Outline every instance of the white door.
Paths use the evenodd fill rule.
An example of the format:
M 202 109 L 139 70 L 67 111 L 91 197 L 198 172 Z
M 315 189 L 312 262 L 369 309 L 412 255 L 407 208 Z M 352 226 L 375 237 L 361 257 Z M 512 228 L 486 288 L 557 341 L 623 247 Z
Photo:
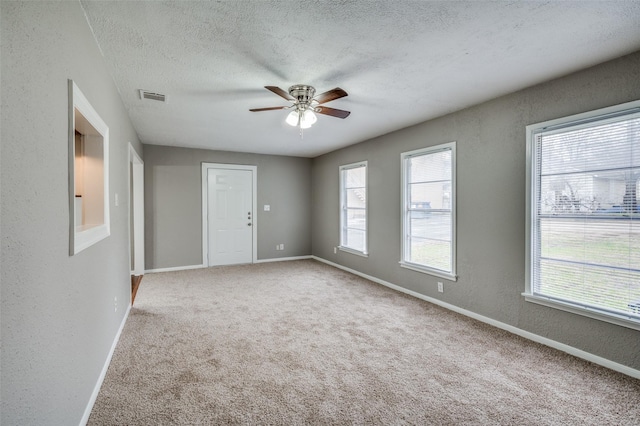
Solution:
M 252 263 L 253 245 L 253 172 L 249 170 L 227 169 L 220 169 L 208 168 L 207 173 L 207 210 L 208 232 L 208 266 Z

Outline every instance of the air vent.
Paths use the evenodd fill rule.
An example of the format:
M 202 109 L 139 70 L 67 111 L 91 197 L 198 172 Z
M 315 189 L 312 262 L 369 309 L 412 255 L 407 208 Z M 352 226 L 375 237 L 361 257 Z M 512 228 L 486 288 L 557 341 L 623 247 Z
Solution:
M 145 90 L 139 89 L 140 94 L 140 98 L 143 100 L 150 100 L 162 102 L 166 102 L 166 96 L 163 94 L 153 92 Z

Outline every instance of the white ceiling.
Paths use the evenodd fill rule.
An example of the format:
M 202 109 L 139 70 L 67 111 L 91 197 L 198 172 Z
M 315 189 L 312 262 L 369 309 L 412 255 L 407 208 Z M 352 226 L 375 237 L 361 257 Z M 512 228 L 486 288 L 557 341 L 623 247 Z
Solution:
M 312 157 L 500 96 L 596 64 L 640 50 L 640 1 L 486 1 L 452 2 L 389 0 L 216 1 L 122 2 L 81 0 L 82 6 L 142 143 L 260 153 Z M 341 86 L 350 95 L 325 105 L 353 112 L 345 120 L 319 114 L 317 123 L 300 138 L 299 130 L 284 123 L 288 110 L 249 112 L 251 108 L 289 105 L 286 101 L 262 87 L 270 84 L 286 89 L 293 84 L 312 84 L 319 93 Z M 169 97 L 166 104 L 140 99 L 138 89 L 162 93 Z

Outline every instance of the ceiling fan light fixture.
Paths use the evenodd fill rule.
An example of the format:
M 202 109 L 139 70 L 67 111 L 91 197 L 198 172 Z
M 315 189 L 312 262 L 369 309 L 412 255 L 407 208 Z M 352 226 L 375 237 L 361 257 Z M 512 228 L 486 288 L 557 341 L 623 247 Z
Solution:
M 300 126 L 302 129 L 306 129 L 311 127 L 317 120 L 317 118 L 315 114 L 312 110 L 308 109 L 306 109 L 302 114 L 300 122 Z
M 299 113 L 296 109 L 289 114 L 288 115 L 286 119 L 286 123 L 294 127 L 298 126 L 299 118 Z
M 315 113 L 309 109 L 305 109 L 304 111 L 297 109 L 288 114 L 286 119 L 286 123 L 294 127 L 298 127 L 298 126 L 302 129 L 307 129 L 311 127 L 317 120 Z

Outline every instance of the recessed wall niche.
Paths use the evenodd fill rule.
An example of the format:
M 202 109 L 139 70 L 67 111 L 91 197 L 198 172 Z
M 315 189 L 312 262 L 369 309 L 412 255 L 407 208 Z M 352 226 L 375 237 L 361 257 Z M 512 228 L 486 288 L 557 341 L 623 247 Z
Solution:
M 70 231 L 70 255 L 76 254 L 110 235 L 108 171 L 108 161 L 109 129 L 74 82 L 69 79 L 69 193 Z

